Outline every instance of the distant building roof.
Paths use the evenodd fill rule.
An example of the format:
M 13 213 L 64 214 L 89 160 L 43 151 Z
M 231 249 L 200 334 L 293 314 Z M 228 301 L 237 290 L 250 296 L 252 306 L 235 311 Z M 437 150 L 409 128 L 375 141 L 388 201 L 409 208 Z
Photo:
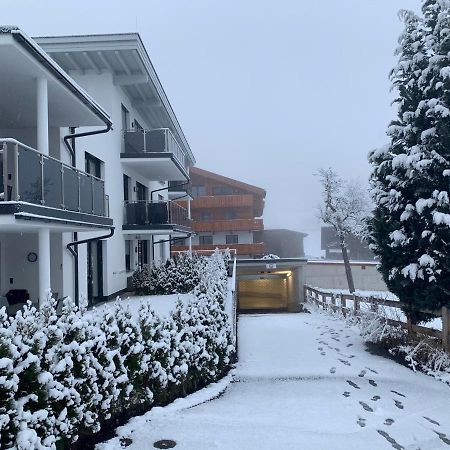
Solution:
M 266 194 L 265 190 L 259 187 L 237 180 L 202 169 L 193 166 L 190 170 L 190 175 L 196 175 L 214 180 L 224 184 L 227 184 L 237 188 L 243 189 L 265 198 Z

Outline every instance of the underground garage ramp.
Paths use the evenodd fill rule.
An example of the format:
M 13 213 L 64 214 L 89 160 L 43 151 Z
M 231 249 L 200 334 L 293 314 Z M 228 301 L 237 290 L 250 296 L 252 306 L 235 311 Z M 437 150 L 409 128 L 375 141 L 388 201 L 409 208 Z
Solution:
M 239 312 L 243 313 L 248 312 L 282 312 L 284 311 L 295 312 L 299 310 L 299 305 L 304 301 L 303 296 L 304 273 L 303 269 L 307 261 L 299 258 L 292 258 L 288 259 L 266 260 L 250 259 L 237 260 L 237 283 L 238 305 Z
M 240 311 L 261 310 L 273 310 L 286 311 L 288 304 L 288 278 L 284 275 L 275 275 L 248 276 L 244 276 L 239 280 L 238 289 L 238 306 Z

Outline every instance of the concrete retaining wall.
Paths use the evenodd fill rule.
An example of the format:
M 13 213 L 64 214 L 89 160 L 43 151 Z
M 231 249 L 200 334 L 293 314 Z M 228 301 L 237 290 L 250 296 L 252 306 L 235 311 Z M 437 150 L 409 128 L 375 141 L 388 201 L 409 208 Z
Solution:
M 305 271 L 305 283 L 311 286 L 323 288 L 348 289 L 347 279 L 346 278 L 344 264 L 342 261 L 308 261 Z M 373 262 L 351 262 L 352 272 L 354 281 L 355 289 L 377 291 L 386 291 L 388 290 L 380 274 L 377 269 L 377 263 Z

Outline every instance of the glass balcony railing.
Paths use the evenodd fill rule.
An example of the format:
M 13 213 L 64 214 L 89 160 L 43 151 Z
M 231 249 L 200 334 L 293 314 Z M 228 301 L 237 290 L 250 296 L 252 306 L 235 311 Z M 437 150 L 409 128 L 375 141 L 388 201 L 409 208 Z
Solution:
M 103 180 L 67 165 L 56 159 L 38 152 L 34 149 L 13 139 L 0 139 L 0 201 L 20 201 L 65 210 L 90 214 L 100 216 L 108 216 L 107 198 Z
M 149 153 L 172 153 L 185 170 L 188 170 L 189 164 L 189 160 L 170 130 L 166 128 L 160 128 L 162 129 L 146 130 L 141 129 L 135 130 L 123 130 L 124 140 L 124 154 Z
M 169 181 L 168 184 L 168 192 L 171 193 L 176 193 L 182 195 L 184 194 L 192 197 L 192 187 L 190 183 L 183 183 L 183 181 Z
M 124 207 L 124 225 L 133 226 L 143 226 L 174 225 L 178 225 L 190 228 L 192 227 L 192 222 L 188 215 L 188 210 L 182 207 L 176 203 L 171 201 L 154 202 L 144 201 L 136 201 L 132 202 L 125 202 Z

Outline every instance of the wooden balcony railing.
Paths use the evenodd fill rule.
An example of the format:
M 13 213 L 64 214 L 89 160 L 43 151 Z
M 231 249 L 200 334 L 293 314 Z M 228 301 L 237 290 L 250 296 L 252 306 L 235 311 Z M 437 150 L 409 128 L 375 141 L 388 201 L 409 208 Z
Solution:
M 192 200 L 191 205 L 192 210 L 193 209 L 228 208 L 233 207 L 253 207 L 254 203 L 254 199 L 252 195 L 233 195 L 215 196 L 211 196 L 199 197 Z
M 194 221 L 193 228 L 195 232 L 209 232 L 232 231 L 262 231 L 264 228 L 263 219 L 235 219 L 231 220 L 211 221 Z
M 214 251 L 216 248 L 221 249 L 234 249 L 237 255 L 256 255 L 263 255 L 265 251 L 265 247 L 264 243 L 253 243 L 251 244 L 228 244 L 206 245 L 193 245 L 192 248 L 193 251 L 202 253 L 202 251 L 209 252 Z M 184 252 L 189 250 L 189 246 L 181 246 L 173 245 L 171 249 L 173 253 L 178 252 Z

